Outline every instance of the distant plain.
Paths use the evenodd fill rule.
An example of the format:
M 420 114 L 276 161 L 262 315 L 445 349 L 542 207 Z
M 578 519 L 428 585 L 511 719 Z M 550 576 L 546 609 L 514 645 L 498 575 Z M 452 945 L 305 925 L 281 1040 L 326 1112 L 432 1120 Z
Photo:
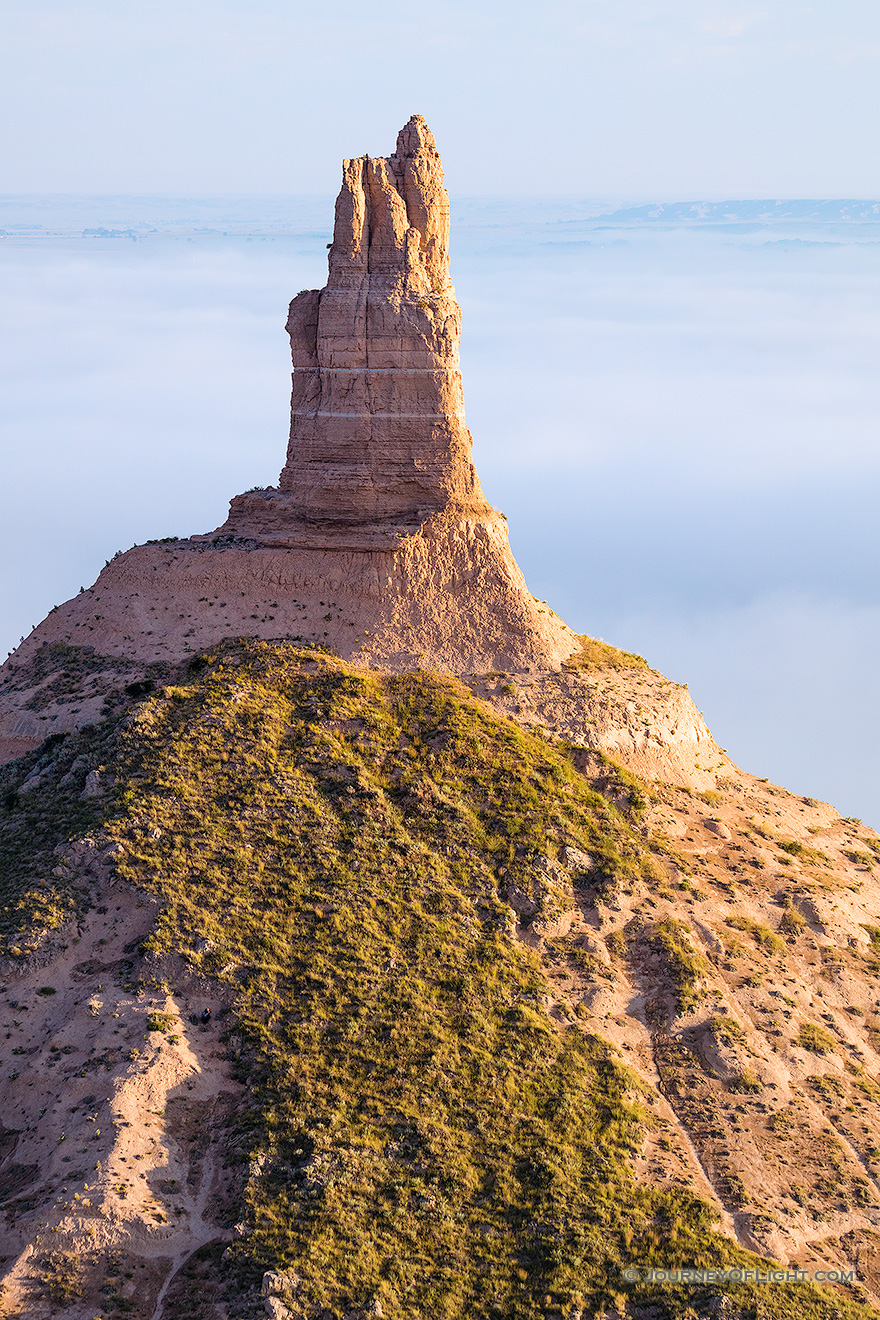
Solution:
M 774 212 L 737 201 L 701 217 L 685 207 L 655 215 L 597 201 L 500 198 L 454 201 L 452 265 L 464 317 L 463 349 L 466 401 L 478 468 L 488 496 L 509 517 L 512 543 L 531 588 L 574 627 L 637 652 L 690 689 L 718 740 L 743 767 L 880 826 L 878 491 L 880 395 L 880 216 L 864 205 L 792 203 Z M 4 654 L 57 603 L 92 581 L 111 554 L 146 538 L 208 530 L 222 521 L 230 495 L 278 476 L 286 441 L 290 359 L 283 327 L 288 299 L 300 289 L 324 284 L 331 198 L 66 198 L 0 197 L 4 480 L 0 492 L 0 643 Z

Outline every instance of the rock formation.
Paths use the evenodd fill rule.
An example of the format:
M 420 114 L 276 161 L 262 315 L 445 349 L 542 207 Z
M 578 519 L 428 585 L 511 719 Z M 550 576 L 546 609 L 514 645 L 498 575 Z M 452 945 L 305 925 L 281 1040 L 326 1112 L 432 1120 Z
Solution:
M 583 643 L 546 604 L 532 597 L 509 548 L 506 519 L 486 502 L 471 457 L 472 440 L 465 424 L 459 353 L 461 316 L 449 275 L 449 204 L 433 136 L 421 116 L 413 116 L 399 134 L 394 155 L 345 161 L 325 289 L 302 292 L 291 302 L 288 323 L 294 368 L 289 449 L 278 485 L 234 497 L 226 523 L 211 534 L 136 547 L 109 563 L 92 587 L 52 612 L 0 671 L 0 760 L 23 754 L 51 733 L 81 726 L 101 711 L 104 691 L 118 682 L 121 669 L 134 680 L 145 664 L 176 661 L 230 636 L 315 641 L 354 663 L 398 671 L 421 667 L 461 674 L 495 671 L 556 673 Z M 638 768 L 700 787 L 712 785 L 716 766 L 726 763 L 685 692 L 645 669 L 641 682 L 653 682 L 650 721 L 635 720 L 636 735 L 622 740 Z M 51 647 L 87 647 L 107 665 L 88 659 L 86 684 L 58 693 Z M 572 731 L 587 744 L 621 754 L 620 730 L 581 712 Z
M 471 437 L 465 425 L 459 354 L 461 316 L 449 275 L 449 204 L 433 136 L 421 116 L 414 116 L 399 134 L 394 156 L 345 160 L 326 288 L 302 292 L 291 302 L 288 324 L 294 365 L 290 444 L 278 488 L 235 498 L 224 530 L 277 546 L 324 545 L 330 549 L 387 547 L 402 535 L 412 535 L 432 516 L 447 510 L 492 524 L 497 520 L 484 497 L 471 459 Z
M 226 524 L 211 535 L 138 546 L 109 563 L 94 586 L 51 613 L 0 671 L 0 763 L 0 821 L 0 973 L 10 1013 L 0 1086 L 0 1210 L 7 1224 L 2 1313 L 81 1320 L 116 1304 L 143 1320 L 239 1314 L 380 1316 L 403 1320 L 442 1297 L 445 1314 L 620 1315 L 616 1241 L 626 1243 L 619 1262 L 748 1264 L 743 1247 L 805 1270 L 859 1270 L 851 1298 L 880 1304 L 880 883 L 880 839 L 858 821 L 739 771 L 715 743 L 687 693 L 632 655 L 576 635 L 527 589 L 508 546 L 505 519 L 486 504 L 471 460 L 458 363 L 460 317 L 448 273 L 448 204 L 432 135 L 414 116 L 389 159 L 346 161 L 326 288 L 297 295 L 289 313 L 294 368 L 290 447 L 278 486 L 235 497 Z M 769 1315 L 851 1316 L 854 1308 L 801 1291 L 764 1290 Z M 765 1301 L 727 1287 L 691 1294 L 701 1316 L 765 1314 Z M 343 1206 L 344 1249 L 328 1269 L 325 1185 Z M 318 1224 L 320 1251 L 298 1249 L 312 1281 L 297 1274 L 281 1237 Z M 251 1143 L 261 1106 L 270 1114 L 275 1150 Z M 713 1207 L 728 1241 L 712 1235 L 689 1191 Z M 393 680 L 351 668 L 447 670 Z M 653 1119 L 639 1128 L 624 1094 L 645 1099 Z M 277 1256 L 285 1271 L 267 1269 L 258 1301 L 254 1270 Z M 211 1034 L 203 1010 L 242 1025 Z M 389 1267 L 362 1245 L 375 1228 Z M 508 1261 L 514 1309 L 498 1301 Z M 654 1292 L 626 1311 L 658 1315 Z M 637 1085 L 607 1079 L 624 1059 Z

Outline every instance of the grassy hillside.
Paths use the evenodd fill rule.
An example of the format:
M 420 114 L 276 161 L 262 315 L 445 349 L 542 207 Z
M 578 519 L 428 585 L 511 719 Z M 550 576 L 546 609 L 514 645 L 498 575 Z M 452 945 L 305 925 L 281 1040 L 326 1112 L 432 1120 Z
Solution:
M 627 1285 L 623 1267 L 755 1265 L 755 1259 L 712 1230 L 712 1211 L 684 1189 L 637 1186 L 630 1167 L 651 1111 L 640 1082 L 569 1014 L 557 1022 L 543 1008 L 548 991 L 538 956 L 515 938 L 508 890 L 535 894 L 535 858 L 556 858 L 565 845 L 590 853 L 606 886 L 653 866 L 632 818 L 592 790 L 561 748 L 493 717 L 455 681 L 428 675 L 393 677 L 355 673 L 333 657 L 287 645 L 229 645 L 194 662 L 179 683 L 148 696 L 127 712 L 0 771 L 1 837 L 10 947 L 28 947 L 18 926 L 38 899 L 44 928 L 88 896 L 64 891 L 50 869 L 52 844 L 76 831 L 99 829 L 125 847 L 117 862 L 125 878 L 162 896 L 161 911 L 138 974 L 165 977 L 179 958 L 225 987 L 234 1011 L 226 1030 L 230 1063 L 248 1087 L 249 1103 L 235 1143 L 248 1176 L 238 1218 L 248 1226 L 225 1254 L 221 1270 L 235 1316 L 267 1268 L 292 1275 L 291 1313 L 455 1318 L 595 1315 L 627 1301 L 642 1316 L 821 1317 L 876 1314 L 806 1287 Z M 83 799 L 74 766 L 101 763 L 109 787 L 103 797 Z M 44 778 L 23 795 L 21 781 L 36 768 Z M 185 1310 L 199 1315 L 197 1280 Z M 540 896 L 549 908 L 565 899 L 549 891 Z

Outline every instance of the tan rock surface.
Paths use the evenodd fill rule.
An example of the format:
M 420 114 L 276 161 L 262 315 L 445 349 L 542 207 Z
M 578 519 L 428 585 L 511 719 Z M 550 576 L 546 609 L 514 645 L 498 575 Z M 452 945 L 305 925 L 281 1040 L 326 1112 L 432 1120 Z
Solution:
M 198 978 L 188 977 L 189 994 L 135 991 L 125 983 L 126 954 L 152 929 L 156 902 L 115 880 L 99 840 L 82 839 L 65 848 L 59 863 L 90 887 L 94 906 L 79 924 L 72 923 L 54 936 L 51 947 L 22 967 L 0 966 L 5 992 L 2 1019 L 15 1066 L 0 1078 L 0 1151 L 5 1179 L 3 1305 L 14 1313 L 41 1320 L 63 1315 L 66 1320 L 92 1320 L 109 1259 L 119 1262 L 110 1279 L 137 1320 L 149 1320 L 183 1262 L 202 1244 L 231 1236 L 222 1223 L 233 1181 L 223 1144 L 226 1117 L 242 1088 L 231 1079 L 216 1027 L 193 1026 L 188 1017 L 221 1007 L 217 998 L 199 996 Z M 65 1306 L 45 1288 L 45 1278 L 60 1266 L 78 1281 Z M 78 1299 L 78 1289 L 93 1299 Z
M 139 666 L 176 661 L 229 636 L 296 638 L 318 643 L 357 663 L 396 670 L 426 667 L 469 675 L 503 670 L 529 675 L 526 720 L 557 730 L 581 746 L 605 750 L 642 774 L 705 788 L 725 762 L 685 691 L 648 672 L 650 721 L 630 675 L 563 675 L 559 668 L 581 642 L 553 611 L 531 596 L 509 548 L 506 520 L 485 501 L 471 457 L 459 366 L 460 316 L 449 274 L 449 204 L 433 136 L 422 118 L 415 115 L 401 132 L 393 156 L 345 161 L 325 289 L 301 292 L 291 303 L 288 323 L 294 367 L 289 448 L 278 486 L 238 495 L 222 528 L 212 535 L 137 547 L 108 564 L 93 587 L 53 611 L 0 671 L 0 761 L 23 754 L 46 738 L 99 717 L 107 691 L 139 677 Z M 69 686 L 58 675 L 84 666 L 61 664 L 66 646 L 93 648 L 86 679 Z
M 471 460 L 471 437 L 465 425 L 459 354 L 461 316 L 449 275 L 449 204 L 434 138 L 421 116 L 414 116 L 399 134 L 396 152 L 391 158 L 346 160 L 325 289 L 300 293 L 291 303 L 288 322 L 294 365 L 290 442 L 278 489 L 234 500 L 226 529 L 240 535 L 277 536 L 280 544 L 295 544 L 297 535 L 322 526 L 356 546 L 417 529 L 430 515 L 450 506 L 492 518 Z
M 136 547 L 109 563 L 94 586 L 52 612 L 0 671 L 0 758 L 21 755 L 47 735 L 93 720 L 101 707 L 91 690 L 45 702 L 47 647 L 70 644 L 133 662 L 176 660 L 228 636 L 299 638 L 325 645 L 345 658 L 399 670 L 423 666 L 461 673 L 504 667 L 555 669 L 579 644 L 571 629 L 532 598 L 509 548 L 506 520 L 486 503 L 471 458 L 471 437 L 465 425 L 459 358 L 460 314 L 448 273 L 449 206 L 433 135 L 418 115 L 401 130 L 393 156 L 345 161 L 326 288 L 300 294 L 292 301 L 288 323 L 294 364 L 290 443 L 279 485 L 233 498 L 227 522 L 213 535 Z M 44 677 L 29 682 L 28 668 Z

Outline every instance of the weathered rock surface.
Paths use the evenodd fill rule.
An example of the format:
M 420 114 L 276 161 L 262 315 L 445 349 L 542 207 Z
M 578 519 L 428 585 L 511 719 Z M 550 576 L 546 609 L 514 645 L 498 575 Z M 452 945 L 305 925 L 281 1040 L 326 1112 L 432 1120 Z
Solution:
M 136 547 L 110 563 L 92 588 L 61 607 L 18 649 L 16 664 L 32 656 L 45 640 L 88 644 L 105 654 L 161 658 L 179 656 L 231 634 L 303 638 L 324 642 L 346 658 L 368 649 L 374 663 L 408 666 L 419 662 L 459 671 L 516 663 L 555 667 L 578 644 L 572 631 L 531 597 L 509 548 L 505 518 L 487 505 L 471 459 L 472 440 L 465 424 L 459 353 L 461 315 L 448 274 L 449 204 L 433 136 L 420 115 L 402 129 L 393 156 L 345 161 L 326 288 L 302 292 L 292 301 L 288 323 L 294 366 L 289 449 L 278 485 L 233 498 L 228 520 L 217 532 L 178 542 Z M 2 737 L 28 737 L 9 728 Z
M 294 365 L 290 444 L 278 487 L 234 499 L 225 531 L 278 545 L 314 544 L 324 534 L 331 544 L 368 548 L 416 531 L 430 516 L 450 507 L 489 520 L 497 518 L 484 499 L 471 458 L 471 437 L 465 425 L 459 354 L 461 316 L 449 275 L 449 203 L 433 136 L 421 116 L 414 116 L 399 134 L 395 154 L 388 158 L 345 160 L 326 288 L 302 292 L 291 302 L 288 323 Z
M 177 661 L 230 636 L 314 641 L 355 663 L 399 671 L 425 667 L 466 675 L 501 671 L 530 677 L 533 699 L 522 718 L 555 729 L 585 747 L 600 749 L 647 775 L 706 788 L 724 761 L 686 692 L 653 674 L 653 726 L 644 720 L 629 677 L 603 684 L 559 674 L 581 641 L 551 609 L 531 596 L 509 547 L 506 519 L 486 503 L 471 457 L 472 440 L 465 423 L 459 352 L 461 316 L 449 275 L 449 204 L 433 135 L 419 115 L 401 130 L 393 156 L 345 161 L 326 288 L 302 292 L 291 302 L 288 322 L 294 367 L 289 448 L 278 485 L 235 497 L 226 523 L 212 534 L 136 547 L 109 563 L 93 586 L 53 611 L 0 670 L 0 762 L 24 754 L 50 734 L 78 727 L 100 716 L 104 694 L 142 676 L 143 667 Z
M 220 1008 L 193 972 L 177 980 L 187 988 L 147 995 L 134 990 L 119 973 L 127 952 L 152 930 L 156 902 L 120 881 L 113 873 L 105 840 L 83 837 L 56 850 L 60 867 L 90 889 L 92 910 L 28 950 L 26 960 L 0 960 L 0 977 L 18 1012 L 10 1029 L 15 1065 L 0 1076 L 3 1241 L 2 1282 L 4 1310 L 39 1320 L 91 1320 L 106 1279 L 107 1254 L 126 1257 L 137 1274 L 137 1296 L 125 1307 L 143 1320 L 156 1312 L 158 1299 L 195 1250 L 232 1236 L 225 1219 L 241 1192 L 228 1147 L 228 1115 L 241 1093 L 216 1032 L 189 1025 L 192 1009 Z M 65 1260 L 78 1290 L 61 1300 L 44 1287 L 47 1215 L 53 1215 L 50 1246 L 57 1259 Z M 78 1300 L 81 1292 L 91 1295 L 90 1305 Z M 52 995 L 39 991 L 51 979 Z M 185 1314 L 168 1307 L 163 1314 Z

